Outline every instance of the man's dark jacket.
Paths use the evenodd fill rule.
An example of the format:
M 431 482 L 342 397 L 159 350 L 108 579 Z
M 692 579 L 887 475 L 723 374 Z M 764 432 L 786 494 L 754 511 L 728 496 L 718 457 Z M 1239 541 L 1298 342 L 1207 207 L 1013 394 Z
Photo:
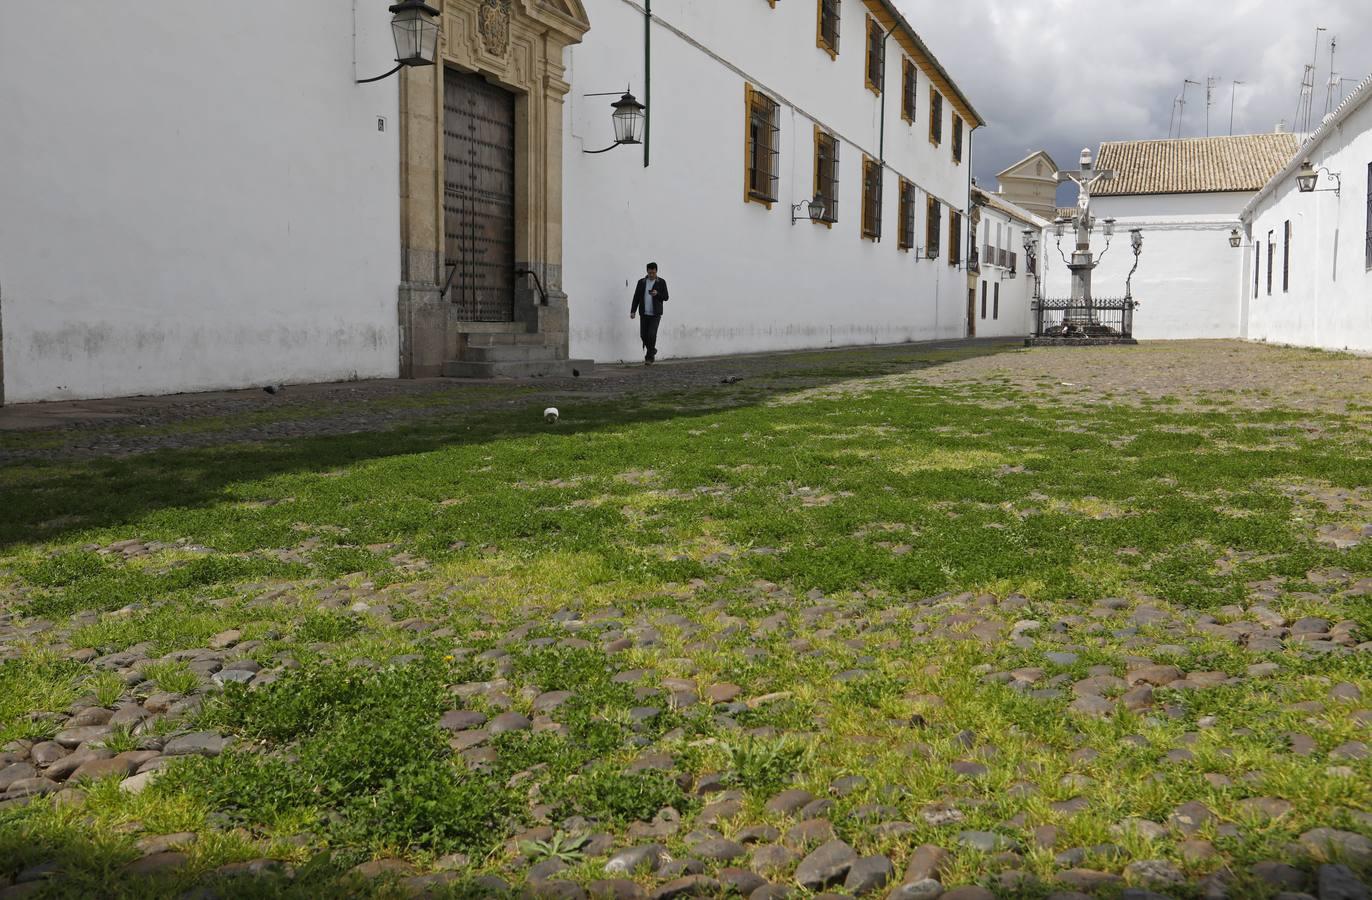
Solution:
M 662 315 L 665 303 L 669 300 L 669 293 L 666 280 L 659 277 L 656 281 L 655 287 L 657 291 L 657 296 L 653 298 L 655 309 L 655 315 Z M 639 280 L 634 293 L 631 309 L 631 314 L 638 314 L 644 307 L 644 303 L 647 277 Z

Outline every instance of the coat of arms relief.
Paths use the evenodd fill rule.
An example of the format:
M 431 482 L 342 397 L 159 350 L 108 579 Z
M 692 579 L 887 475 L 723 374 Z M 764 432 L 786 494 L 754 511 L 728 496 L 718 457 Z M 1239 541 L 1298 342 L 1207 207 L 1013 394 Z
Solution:
M 482 0 L 478 13 L 478 32 L 487 53 L 504 56 L 508 50 L 511 30 L 512 0 Z

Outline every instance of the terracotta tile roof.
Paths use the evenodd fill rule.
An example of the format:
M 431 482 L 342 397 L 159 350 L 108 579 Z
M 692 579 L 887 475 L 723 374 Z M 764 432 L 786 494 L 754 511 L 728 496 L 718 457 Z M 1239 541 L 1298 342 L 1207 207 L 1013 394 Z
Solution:
M 1203 138 L 1101 143 L 1096 168 L 1115 170 L 1116 179 L 1097 188 L 1095 196 L 1220 192 L 1258 191 L 1296 155 L 1299 149 L 1298 137 L 1290 133 L 1265 134 Z

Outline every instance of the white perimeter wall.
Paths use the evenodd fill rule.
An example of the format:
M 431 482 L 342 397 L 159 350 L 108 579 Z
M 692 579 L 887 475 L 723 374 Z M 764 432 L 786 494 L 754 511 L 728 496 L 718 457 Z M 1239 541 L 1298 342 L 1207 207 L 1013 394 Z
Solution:
M 391 68 L 394 52 L 385 5 L 359 11 L 355 51 L 353 4 L 347 0 L 247 0 L 210 4 L 163 0 L 67 0 L 61 3 L 0 3 L 0 265 L 0 314 L 3 318 L 5 394 L 8 402 L 191 391 L 267 383 L 397 375 L 398 365 L 397 291 L 399 272 L 397 81 L 357 86 L 353 81 Z
M 1133 296 L 1140 304 L 1134 315 L 1134 336 L 1140 339 L 1240 338 L 1242 311 L 1234 288 L 1245 272 L 1243 253 L 1229 248 L 1230 231 L 1239 226 L 1239 214 L 1254 193 L 1234 193 L 1100 197 L 1092 201 L 1092 212 L 1098 222 L 1091 246 L 1098 257 L 1106 245 L 1099 224 L 1107 217 L 1118 218 L 1117 236 L 1093 277 L 1093 294 L 1100 298 L 1124 297 L 1126 279 L 1134 261 L 1130 245 L 1129 228 L 1142 227 L 1145 243 L 1133 281 Z M 1050 230 L 1044 252 L 1053 259 L 1045 296 L 1069 298 L 1071 276 L 1058 253 Z M 1062 242 L 1062 252 L 1070 257 L 1075 242 L 1070 224 Z
M 841 52 L 836 61 L 816 47 L 816 4 L 787 0 L 773 8 L 764 0 L 674 0 L 654 8 L 651 167 L 644 170 L 641 148 L 620 148 L 602 155 L 583 155 L 611 144 L 610 97 L 584 98 L 585 93 L 631 89 L 643 99 L 643 17 L 640 6 L 620 0 L 586 0 L 592 28 L 583 44 L 568 50 L 570 93 L 566 106 L 564 286 L 569 296 L 572 354 L 604 361 L 641 358 L 636 324 L 628 319 L 631 289 L 647 260 L 657 260 L 673 291 L 658 342 L 665 357 L 943 338 L 966 333 L 966 270 L 947 265 L 947 209 L 943 215 L 943 257 L 935 262 L 898 250 L 899 174 L 920 185 L 915 236 L 924 247 L 925 190 L 965 211 L 971 160 L 968 135 L 963 165 L 951 164 L 951 106 L 945 102 L 944 144 L 936 149 L 928 140 L 929 83 L 921 72 L 917 118 L 912 127 L 900 118 L 901 51 L 894 37 L 887 44 L 886 170 L 883 241 L 876 244 L 860 237 L 861 157 L 879 153 L 880 100 L 863 85 L 865 8 L 859 0 L 843 0 Z M 744 199 L 744 81 L 750 81 L 781 101 L 780 201 L 770 210 Z M 791 222 L 791 205 L 813 197 L 814 118 L 842 138 L 839 222 L 831 228 Z M 671 30 L 686 32 L 702 49 Z
M 981 248 L 980 271 L 977 282 L 976 317 L 976 337 L 1027 337 L 1031 329 L 1031 303 L 1033 298 L 1034 276 L 1028 273 L 1023 246 L 1023 230 L 1032 226 L 990 207 L 982 207 L 982 222 L 978 230 L 978 242 Z M 986 254 L 988 244 L 1016 254 L 1016 276 L 1011 278 L 1009 267 L 991 264 Z M 995 302 L 997 284 L 1000 291 L 999 314 Z M 983 282 L 985 286 L 986 301 L 984 314 L 982 302 Z
M 1372 163 L 1372 102 L 1366 102 L 1317 145 L 1304 152 L 1313 164 L 1341 174 L 1343 187 L 1338 198 L 1331 192 L 1299 194 L 1293 175 L 1287 177 L 1257 206 L 1251 228 L 1252 240 L 1264 245 L 1259 263 L 1259 293 L 1254 297 L 1251 271 L 1241 292 L 1249 306 L 1249 339 L 1341 350 L 1372 352 L 1372 272 L 1366 266 L 1366 241 L 1372 230 L 1372 210 L 1369 206 L 1369 167 Z M 1284 222 L 1292 221 L 1290 290 L 1283 293 L 1282 276 Z M 1270 230 L 1276 247 L 1271 296 L 1266 290 L 1268 255 L 1265 245 Z M 1319 188 L 1334 187 L 1321 172 Z

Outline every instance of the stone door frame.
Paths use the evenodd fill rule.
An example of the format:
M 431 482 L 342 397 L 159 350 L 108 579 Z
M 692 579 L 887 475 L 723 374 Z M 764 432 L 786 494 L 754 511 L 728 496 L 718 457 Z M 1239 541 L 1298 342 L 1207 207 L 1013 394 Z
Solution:
M 565 79 L 564 48 L 580 41 L 590 25 L 582 0 L 441 0 L 443 30 L 436 66 L 402 69 L 400 87 L 400 176 L 402 281 L 398 294 L 402 377 L 431 377 L 440 374 L 445 362 L 460 357 L 464 323 L 456 320 L 455 308 L 440 295 L 447 276 L 444 255 L 443 165 L 444 73 L 447 67 L 476 73 L 516 94 L 516 266 L 536 272 L 547 292 L 546 304 L 529 277 L 519 279 L 512 330 L 540 335 L 544 343 L 566 352 L 568 341 L 567 297 L 562 290 L 562 192 L 563 102 L 571 86 Z

